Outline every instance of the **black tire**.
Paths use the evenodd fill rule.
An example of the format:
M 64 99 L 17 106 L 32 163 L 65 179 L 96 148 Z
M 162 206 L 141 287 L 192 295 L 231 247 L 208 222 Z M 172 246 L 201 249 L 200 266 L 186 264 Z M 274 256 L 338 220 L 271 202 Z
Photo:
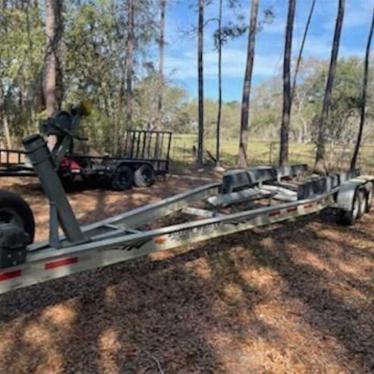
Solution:
M 0 190 L 0 222 L 5 223 L 13 223 L 18 225 L 23 228 L 26 233 L 28 234 L 30 239 L 29 244 L 33 242 L 35 234 L 35 223 L 33 214 L 29 206 L 19 195 L 9 192 Z
M 70 174 L 63 176 L 60 177 L 61 182 L 63 187 L 66 192 L 69 192 L 73 190 L 75 185 L 75 176 Z
M 114 190 L 119 191 L 130 189 L 132 188 L 134 175 L 133 176 L 133 172 L 130 167 L 129 167 L 125 165 L 119 165 L 116 170 L 113 176 L 111 181 L 111 185 Z
M 362 199 L 363 193 L 362 195 L 361 191 L 357 191 L 355 194 L 351 210 L 349 211 L 342 211 L 341 216 L 341 220 L 343 224 L 348 225 L 353 225 L 356 221 L 357 219 L 361 217 Z
M 149 165 L 147 164 L 143 164 L 145 165 L 142 165 L 135 171 L 134 176 L 134 185 L 137 187 L 148 187 L 152 185 L 155 181 L 155 173 L 153 168 Z

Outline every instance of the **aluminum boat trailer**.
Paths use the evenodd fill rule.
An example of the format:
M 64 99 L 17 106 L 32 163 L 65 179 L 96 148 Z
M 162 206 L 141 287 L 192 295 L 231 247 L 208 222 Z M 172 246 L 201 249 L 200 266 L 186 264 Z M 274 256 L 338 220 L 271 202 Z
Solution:
M 2 260 L 0 274 L 0 293 L 62 277 L 79 272 L 130 260 L 161 250 L 166 250 L 284 221 L 319 212 L 327 208 L 337 209 L 345 223 L 352 224 L 370 209 L 373 193 L 374 177 L 360 176 L 357 170 L 346 173 L 338 173 L 325 177 L 307 177 L 307 165 L 294 165 L 281 168 L 263 167 L 230 171 L 224 175 L 222 183 L 212 183 L 89 225 L 79 225 L 64 192 L 53 164 L 53 160 L 41 135 L 34 135 L 24 140 L 24 145 L 29 158 L 32 163 L 50 203 L 50 230 L 49 241 L 24 245 L 21 239 L 14 246 L 2 244 L 0 250 Z M 173 222 L 173 214 L 186 218 L 185 222 L 165 226 L 165 220 Z M 16 240 L 16 236 L 0 229 L 1 234 Z M 58 234 L 59 225 L 64 233 L 63 237 Z

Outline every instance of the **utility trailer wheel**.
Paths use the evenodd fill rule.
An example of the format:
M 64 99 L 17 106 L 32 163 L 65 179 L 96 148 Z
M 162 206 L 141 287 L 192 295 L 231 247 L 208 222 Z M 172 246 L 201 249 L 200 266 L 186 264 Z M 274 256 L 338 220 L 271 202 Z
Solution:
M 66 176 L 61 176 L 60 179 L 63 187 L 66 192 L 70 192 L 74 189 L 75 183 L 75 179 L 76 179 L 74 175 L 64 175 Z
M 111 181 L 111 185 L 114 190 L 119 191 L 130 189 L 132 188 L 134 176 L 132 171 L 131 168 L 125 165 L 119 165 L 116 170 L 113 176 Z
M 28 204 L 19 195 L 6 191 L 0 190 L 0 223 L 6 223 L 15 224 L 23 228 L 28 235 L 30 239 L 30 243 L 32 243 L 34 239 L 35 231 L 35 223 L 33 214 Z
M 137 187 L 148 187 L 152 185 L 155 181 L 155 172 L 153 168 L 149 165 L 147 164 L 143 164 L 145 165 L 141 165 L 138 169 L 137 168 L 134 174 L 134 185 Z
M 341 222 L 346 225 L 353 225 L 356 221 L 356 220 L 362 216 L 361 210 L 363 205 L 362 202 L 363 195 L 360 191 L 356 191 L 351 210 L 349 211 L 341 211 Z

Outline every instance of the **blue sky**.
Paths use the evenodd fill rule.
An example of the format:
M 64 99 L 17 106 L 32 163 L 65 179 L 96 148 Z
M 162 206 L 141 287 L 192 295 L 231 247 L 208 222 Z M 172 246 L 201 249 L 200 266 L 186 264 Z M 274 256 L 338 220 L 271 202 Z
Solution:
M 192 97 L 197 97 L 196 37 L 191 31 L 198 19 L 194 7 L 198 0 L 169 0 L 166 25 L 166 39 L 167 43 L 165 61 L 166 72 L 171 80 L 185 88 Z M 275 18 L 272 24 L 265 25 L 262 31 L 257 35 L 255 64 L 253 75 L 253 83 L 257 84 L 279 73 L 282 69 L 285 25 L 287 10 L 288 0 L 260 0 L 260 18 L 263 18 L 263 10 L 270 7 L 275 13 Z M 363 56 L 374 5 L 374 0 L 346 0 L 346 9 L 341 42 L 340 56 Z M 317 0 L 317 2 L 305 47 L 304 57 L 329 58 L 337 10 L 338 0 Z M 223 88 L 225 101 L 240 100 L 241 96 L 246 54 L 247 35 L 225 45 L 223 53 Z M 216 26 L 212 21 L 205 29 L 205 49 L 204 53 L 205 73 L 205 96 L 215 99 L 217 95 L 217 56 L 213 43 L 213 33 Z M 293 45 L 293 53 L 297 55 L 305 23 L 312 0 L 297 0 L 296 14 Z M 218 1 L 214 0 L 206 9 L 206 19 L 217 17 Z M 249 0 L 242 0 L 240 8 L 235 11 L 243 14 L 247 23 L 249 15 Z M 228 9 L 224 10 L 224 23 L 235 19 L 234 12 Z

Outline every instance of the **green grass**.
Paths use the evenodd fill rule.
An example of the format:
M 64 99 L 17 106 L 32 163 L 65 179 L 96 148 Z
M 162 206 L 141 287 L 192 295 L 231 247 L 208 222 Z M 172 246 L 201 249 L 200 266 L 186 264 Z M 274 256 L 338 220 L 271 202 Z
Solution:
M 175 171 L 192 164 L 194 162 L 192 147 L 197 144 L 197 136 L 188 134 L 174 134 L 171 151 L 172 165 Z M 278 142 L 272 141 L 250 140 L 248 147 L 248 156 L 250 165 L 268 164 L 276 164 L 278 160 L 279 150 L 279 146 Z M 332 169 L 348 169 L 353 151 L 353 146 L 337 145 L 333 147 L 331 146 L 327 147 L 328 163 Z M 305 163 L 311 166 L 314 162 L 315 148 L 314 144 L 308 144 L 290 143 L 289 163 Z M 221 144 L 221 161 L 223 165 L 228 168 L 235 167 L 238 149 L 238 139 L 222 139 Z M 365 145 L 362 146 L 358 165 L 365 173 L 374 172 L 374 145 Z M 215 139 L 209 138 L 205 140 L 205 149 L 215 155 Z M 206 160 L 212 162 L 206 154 Z

